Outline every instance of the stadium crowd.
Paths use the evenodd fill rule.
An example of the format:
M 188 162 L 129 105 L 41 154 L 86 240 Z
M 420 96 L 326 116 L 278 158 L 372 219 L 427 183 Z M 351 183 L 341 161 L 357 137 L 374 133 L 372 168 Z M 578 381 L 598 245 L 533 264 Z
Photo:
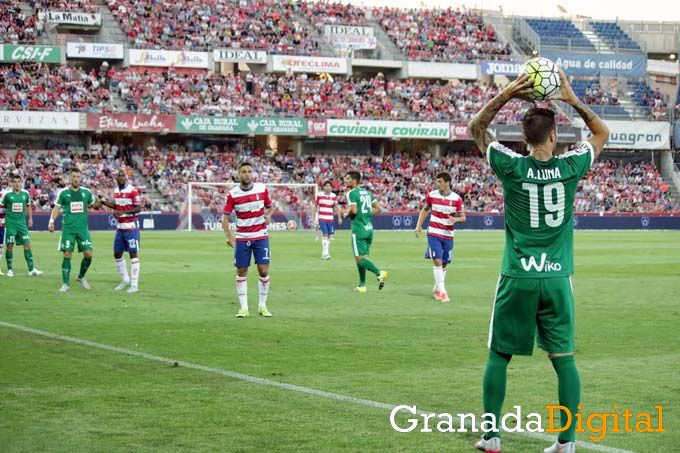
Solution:
M 36 63 L 17 63 L 13 64 L 0 64 L 0 78 L 3 82 L 0 86 L 0 110 L 38 110 L 61 111 L 110 111 L 112 107 L 110 92 L 102 83 L 96 71 L 88 72 L 80 68 L 66 65 L 59 66 Z
M 325 24 L 334 25 L 350 25 L 363 26 L 368 25 L 365 9 L 349 4 L 346 5 L 338 2 L 310 2 L 300 1 L 296 4 L 301 14 L 303 14 L 310 23 L 321 33 Z
M 190 0 L 182 0 L 175 2 L 156 2 L 152 0 L 109 0 L 108 7 L 119 22 L 133 47 L 142 48 L 191 50 L 208 50 L 214 48 L 228 48 L 232 47 L 263 50 L 277 54 L 319 55 L 319 43 L 310 37 L 308 30 L 293 15 L 293 7 L 277 0 L 241 0 L 237 2 L 229 0 L 208 0 L 196 3 Z
M 35 209 L 46 211 L 52 208 L 59 190 L 68 185 L 68 173 L 73 168 L 78 168 L 83 174 L 83 186 L 92 190 L 95 195 L 101 195 L 111 199 L 115 185 L 115 172 L 125 168 L 130 183 L 144 191 L 146 187 L 144 180 L 134 179 L 132 169 L 128 164 L 130 154 L 126 148 L 106 143 L 94 143 L 87 152 L 80 148 L 55 144 L 52 150 L 35 150 L 19 149 L 10 159 L 9 154 L 0 150 L 0 165 L 5 171 L 6 178 L 1 185 L 2 189 L 8 189 L 11 185 L 10 176 L 16 174 L 22 177 L 25 187 L 35 202 Z M 146 208 L 152 208 L 149 198 L 142 196 Z
M 0 35 L 2 42 L 13 44 L 17 44 L 21 43 L 28 44 L 34 44 L 37 37 L 41 35 L 44 30 L 44 22 L 39 20 L 35 15 L 28 16 L 21 11 L 19 0 L 3 0 L 0 4 Z
M 324 181 L 331 180 L 341 203 L 345 202 L 343 176 L 350 170 L 359 170 L 364 177 L 364 182 L 376 195 L 385 210 L 410 211 L 419 209 L 428 190 L 435 185 L 434 176 L 440 171 L 449 171 L 454 177 L 453 189 L 464 197 L 467 210 L 474 212 L 503 212 L 503 190 L 483 157 L 472 154 L 453 153 L 441 158 L 433 158 L 427 154 L 404 154 L 397 152 L 383 157 L 360 155 L 331 155 L 311 154 L 296 157 L 290 152 L 275 152 L 249 146 L 244 142 L 222 145 L 211 145 L 200 151 L 190 150 L 178 144 L 160 147 L 151 146 L 145 149 L 95 142 L 88 151 L 60 145 L 44 151 L 19 150 L 12 159 L 0 150 L 0 163 L 8 175 L 16 173 L 25 178 L 27 188 L 36 201 L 38 209 L 48 210 L 59 189 L 67 183 L 65 175 L 75 166 L 83 171 L 85 187 L 108 196 L 115 185 L 113 175 L 117 169 L 126 168 L 131 181 L 145 192 L 147 183 L 153 186 L 167 199 L 167 204 L 158 199 L 154 204 L 145 196 L 145 208 L 159 210 L 183 210 L 187 198 L 188 182 L 234 182 L 238 180 L 236 168 L 239 162 L 246 160 L 253 164 L 255 180 L 270 183 L 296 183 L 321 185 Z M 615 160 L 600 160 L 594 164 L 589 174 L 579 184 L 575 204 L 575 212 L 604 213 L 672 212 L 674 208 L 669 189 L 652 163 L 646 162 L 633 163 Z M 275 197 L 282 209 L 310 209 L 311 195 L 303 199 L 299 191 L 281 188 L 276 190 Z M 194 192 L 196 205 L 216 211 L 224 202 L 225 188 L 215 190 L 197 188 Z M 143 179 L 134 179 L 131 166 L 137 167 Z M 9 181 L 4 181 L 3 187 L 9 187 Z
M 499 41 L 492 26 L 484 23 L 482 16 L 472 11 L 451 8 L 415 9 L 406 9 L 385 7 L 372 9 L 372 16 L 401 51 L 411 60 L 456 62 L 474 60 L 479 58 L 500 59 L 511 54 L 509 44 Z
M 111 68 L 104 74 L 67 65 L 43 65 L 36 63 L 0 64 L 0 74 L 6 82 L 0 87 L 0 108 L 8 110 L 35 110 L 105 112 L 118 111 L 114 97 L 119 97 L 124 104 L 123 111 L 150 114 L 190 114 L 236 116 L 275 115 L 334 118 L 414 119 L 424 121 L 467 121 L 486 102 L 499 92 L 500 86 L 476 82 L 443 83 L 410 79 L 402 80 L 385 79 L 381 73 L 372 78 L 351 78 L 345 79 L 292 74 L 278 76 L 273 74 L 248 74 L 190 73 L 170 69 L 158 72 L 129 69 L 116 70 Z M 528 105 L 519 101 L 507 103 L 495 121 L 503 124 L 519 122 L 522 114 Z M 568 117 L 559 115 L 559 123 L 568 123 Z

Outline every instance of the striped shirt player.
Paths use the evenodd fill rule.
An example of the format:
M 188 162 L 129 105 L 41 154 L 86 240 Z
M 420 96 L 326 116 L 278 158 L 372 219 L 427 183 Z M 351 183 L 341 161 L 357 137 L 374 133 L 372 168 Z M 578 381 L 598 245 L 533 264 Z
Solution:
M 326 260 L 330 258 L 329 249 L 331 237 L 335 233 L 334 222 L 334 213 L 337 213 L 339 225 L 342 221 L 342 214 L 337 203 L 337 195 L 332 190 L 332 185 L 330 181 L 326 181 L 323 185 L 323 191 L 316 197 L 313 217 L 317 219 L 319 227 L 323 235 L 322 242 L 322 259 Z
M 114 257 L 121 281 L 114 289 L 118 292 L 128 287 L 128 293 L 138 292 L 140 269 L 140 263 L 138 255 L 140 247 L 140 237 L 139 214 L 142 208 L 140 193 L 136 188 L 127 182 L 125 171 L 117 171 L 116 178 L 117 186 L 114 191 L 114 202 L 102 201 L 104 205 L 114 210 L 114 214 L 117 220 L 117 229 L 114 240 L 113 249 Z M 130 276 L 128 272 L 124 256 L 125 252 L 129 253 L 131 263 Z
M 451 183 L 452 179 L 450 174 L 442 172 L 437 175 L 437 183 L 438 189 L 430 192 L 426 195 L 425 205 L 421 211 L 417 223 L 416 232 L 418 236 L 422 230 L 422 225 L 429 212 L 430 218 L 427 231 L 428 243 L 425 258 L 433 261 L 433 269 L 435 284 L 432 297 L 445 303 L 450 300 L 445 287 L 445 279 L 447 271 L 447 266 L 451 263 L 454 244 L 454 224 L 466 221 L 463 205 L 463 199 L 456 193 L 451 190 Z
M 237 314 L 238 318 L 249 317 L 247 295 L 247 273 L 253 256 L 258 268 L 259 278 L 259 295 L 258 314 L 269 318 L 271 315 L 266 306 L 269 287 L 270 248 L 267 227 L 270 223 L 273 210 L 273 205 L 269 191 L 264 184 L 252 182 L 252 166 L 246 162 L 239 164 L 238 173 L 240 183 L 228 192 L 223 212 L 223 228 L 227 237 L 227 244 L 235 249 L 234 262 L 237 272 L 236 284 L 239 301 L 241 308 Z M 230 227 L 229 217 L 232 213 L 236 215 L 236 230 L 235 237 Z

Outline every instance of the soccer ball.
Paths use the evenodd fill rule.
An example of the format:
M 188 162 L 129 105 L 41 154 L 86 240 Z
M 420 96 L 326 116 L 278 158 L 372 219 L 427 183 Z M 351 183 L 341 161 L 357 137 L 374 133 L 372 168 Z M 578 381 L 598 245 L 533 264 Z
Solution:
M 560 88 L 560 76 L 557 68 L 551 60 L 542 57 L 539 57 L 528 60 L 523 66 L 521 71 L 526 73 L 534 83 L 534 89 L 532 96 L 538 101 L 543 101 L 548 97 L 558 92 Z

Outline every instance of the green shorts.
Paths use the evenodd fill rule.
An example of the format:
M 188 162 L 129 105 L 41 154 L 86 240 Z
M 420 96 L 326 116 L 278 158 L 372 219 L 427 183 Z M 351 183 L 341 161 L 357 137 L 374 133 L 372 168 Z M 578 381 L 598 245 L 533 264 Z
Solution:
M 351 235 L 352 243 L 352 247 L 354 256 L 365 256 L 370 254 L 370 248 L 372 244 L 373 236 L 373 231 L 368 231 L 370 232 L 363 233 L 359 235 L 353 232 Z
M 78 247 L 78 252 L 88 251 L 93 249 L 93 244 L 88 229 L 79 229 L 75 230 L 63 229 L 59 243 L 59 250 L 63 252 L 67 251 L 72 253 L 76 244 Z
M 574 299 L 570 277 L 539 278 L 515 278 L 502 275 L 499 278 L 490 324 L 488 346 L 492 351 L 516 355 L 532 355 L 535 337 L 539 348 L 549 353 L 567 353 L 575 351 L 574 327 Z
M 8 245 L 27 245 L 31 243 L 30 235 L 27 226 L 16 226 L 7 224 L 5 230 L 5 243 Z

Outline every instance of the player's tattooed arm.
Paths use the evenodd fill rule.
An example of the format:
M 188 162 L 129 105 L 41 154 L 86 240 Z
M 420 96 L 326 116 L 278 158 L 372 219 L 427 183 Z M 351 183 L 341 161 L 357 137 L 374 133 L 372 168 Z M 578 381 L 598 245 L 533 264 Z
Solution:
M 485 154 L 489 144 L 495 140 L 495 138 L 488 128 L 495 116 L 507 102 L 514 98 L 528 100 L 528 97 L 533 90 L 533 80 L 529 79 L 527 74 L 523 73 L 522 75 L 506 86 L 504 90 L 485 105 L 472 119 L 468 125 L 471 134 L 481 153 Z
M 575 109 L 591 132 L 592 136 L 587 140 L 591 143 L 596 159 L 609 139 L 609 130 L 604 121 L 579 99 L 573 90 L 568 78 L 561 68 L 559 72 L 561 80 L 561 88 L 557 95 L 551 96 L 549 101 L 560 100 L 565 102 Z
M 468 124 L 469 131 L 481 153 L 485 154 L 489 144 L 495 140 L 495 137 L 488 127 L 493 119 L 501 108 L 509 101 L 501 93 L 484 106 L 484 108 L 478 112 Z

